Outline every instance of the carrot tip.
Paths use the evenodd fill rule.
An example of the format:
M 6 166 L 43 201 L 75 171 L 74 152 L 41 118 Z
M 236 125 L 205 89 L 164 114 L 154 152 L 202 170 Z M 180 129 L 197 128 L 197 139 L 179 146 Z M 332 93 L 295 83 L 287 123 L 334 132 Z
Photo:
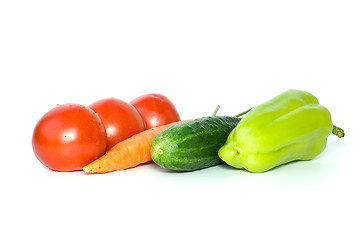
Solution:
M 87 172 L 91 172 L 91 170 L 89 166 L 84 166 L 83 169 L 83 171 L 89 173 Z

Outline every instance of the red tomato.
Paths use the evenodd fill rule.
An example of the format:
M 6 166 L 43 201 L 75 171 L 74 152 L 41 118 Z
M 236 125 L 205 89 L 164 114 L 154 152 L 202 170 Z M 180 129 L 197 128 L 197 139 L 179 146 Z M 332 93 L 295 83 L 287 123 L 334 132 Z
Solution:
M 69 171 L 80 170 L 86 165 L 95 160 L 104 154 L 106 150 L 106 134 L 104 126 L 99 117 L 94 111 L 87 107 L 77 104 L 64 104 L 56 107 L 49 111 L 40 119 L 35 128 L 33 133 L 32 142 L 33 149 L 36 156 L 42 164 L 55 171 Z
M 180 117 L 173 103 L 165 96 L 161 94 L 147 94 L 138 97 L 130 102 L 137 110 L 141 115 L 146 124 L 147 129 L 163 125 L 180 120 Z
M 130 104 L 119 99 L 113 98 L 106 98 L 93 103 L 89 107 L 95 111 L 101 119 L 106 129 L 107 135 L 107 149 L 109 149 L 119 142 L 124 140 L 136 134 L 145 130 L 145 125 L 140 115 L 136 109 Z

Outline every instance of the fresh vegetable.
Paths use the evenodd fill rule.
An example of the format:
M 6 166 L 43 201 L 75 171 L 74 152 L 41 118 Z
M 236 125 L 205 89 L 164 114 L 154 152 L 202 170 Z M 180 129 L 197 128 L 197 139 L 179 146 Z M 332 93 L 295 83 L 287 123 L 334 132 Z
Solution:
M 288 90 L 268 101 L 253 108 L 239 123 L 232 131 L 223 147 L 221 147 L 218 153 L 219 157 L 233 167 L 242 169 L 243 168 L 251 172 L 264 172 L 283 164 L 297 160 L 309 160 L 314 158 L 318 155 L 325 149 L 328 135 L 332 132 L 333 126 L 330 113 L 325 107 L 321 106 L 316 98 L 308 92 L 296 90 Z
M 104 173 L 118 170 L 122 170 L 134 167 L 143 163 L 151 161 L 151 156 L 150 151 L 151 143 L 154 137 L 161 132 L 166 129 L 174 125 L 179 123 L 177 122 L 165 125 L 154 128 L 149 129 L 139 133 L 125 140 L 120 142 L 113 147 L 104 155 L 98 159 L 84 167 L 83 170 L 88 173 Z
M 92 109 L 98 114 L 102 121 L 106 129 L 107 137 L 107 151 L 112 147 L 119 142 L 124 140 L 133 135 L 145 130 L 145 124 L 141 116 L 135 108 L 130 104 L 126 102 L 119 99 L 113 98 L 107 98 L 95 102 L 89 106 Z
M 104 154 L 106 150 L 106 134 L 104 126 L 97 114 L 89 108 L 78 104 L 64 104 L 56 107 L 47 112 L 39 121 L 35 127 L 32 138 L 32 145 L 34 153 L 41 163 L 52 170 L 61 171 L 69 171 L 80 170 L 86 165 Z
M 222 116 L 212 116 L 210 117 L 205 117 L 181 123 L 171 127 L 157 135 L 152 142 L 151 151 L 152 158 L 155 163 L 164 168 L 179 171 L 191 171 L 205 168 L 216 165 L 223 161 L 218 156 L 218 150 L 225 142 L 232 129 L 236 127 L 240 119 L 236 117 Z
M 165 96 L 161 94 L 147 94 L 138 97 L 130 102 L 138 111 L 142 117 L 146 125 L 147 129 L 151 128 L 156 127 L 170 123 L 180 121 L 180 117 L 173 103 Z

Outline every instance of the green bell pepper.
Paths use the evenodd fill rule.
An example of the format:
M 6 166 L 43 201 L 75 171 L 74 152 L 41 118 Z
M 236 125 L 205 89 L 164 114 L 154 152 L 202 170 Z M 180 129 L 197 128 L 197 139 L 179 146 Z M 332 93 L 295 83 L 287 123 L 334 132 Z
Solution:
M 249 111 L 232 131 L 229 135 L 225 144 L 219 150 L 218 154 L 220 158 L 230 165 L 236 168 L 245 169 L 251 172 L 264 172 L 283 164 L 298 160 L 311 160 L 321 153 L 325 149 L 327 142 L 327 138 L 333 130 L 334 131 L 330 113 L 324 106 L 320 105 L 316 97 L 307 92 L 298 90 L 288 90 L 266 102 L 255 107 Z

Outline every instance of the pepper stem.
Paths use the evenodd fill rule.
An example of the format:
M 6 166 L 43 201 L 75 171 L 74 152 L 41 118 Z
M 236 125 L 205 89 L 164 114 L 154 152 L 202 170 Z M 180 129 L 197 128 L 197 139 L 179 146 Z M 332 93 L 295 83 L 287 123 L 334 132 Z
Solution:
M 344 130 L 343 129 L 338 127 L 334 125 L 333 126 L 332 133 L 338 137 L 340 138 L 345 136 Z

